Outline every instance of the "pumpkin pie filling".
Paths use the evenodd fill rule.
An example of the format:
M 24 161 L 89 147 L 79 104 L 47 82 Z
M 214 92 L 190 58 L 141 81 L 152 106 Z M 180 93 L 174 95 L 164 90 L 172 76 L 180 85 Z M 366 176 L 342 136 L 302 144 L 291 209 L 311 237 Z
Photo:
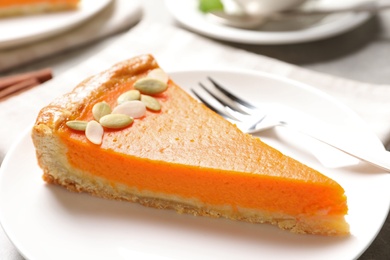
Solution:
M 348 235 L 349 228 L 343 217 L 347 212 L 346 198 L 342 187 L 331 179 L 270 147 L 257 138 L 242 133 L 234 126 L 203 106 L 191 97 L 171 80 L 168 81 L 168 90 L 154 97 L 161 103 L 161 111 L 157 112 L 148 111 L 144 117 L 135 120 L 131 126 L 116 130 L 105 129 L 101 145 L 91 144 L 83 132 L 72 130 L 64 124 L 68 120 L 92 120 L 92 105 L 104 101 L 113 107 L 119 95 L 132 88 L 135 81 L 144 77 L 150 70 L 159 67 L 152 56 L 144 55 L 116 65 L 111 69 L 86 80 L 71 93 L 59 99 L 41 111 L 33 131 L 33 139 L 37 149 L 38 160 L 44 171 L 44 179 L 49 182 L 59 184 L 76 191 L 86 191 L 101 197 L 127 200 L 158 208 L 171 208 L 181 212 L 207 216 L 224 217 L 258 223 L 268 222 L 297 233 L 306 233 L 330 235 Z M 50 151 L 43 146 L 46 137 L 58 145 Z M 53 151 L 59 154 L 56 163 L 52 162 Z M 48 137 L 46 133 L 55 133 L 55 137 Z

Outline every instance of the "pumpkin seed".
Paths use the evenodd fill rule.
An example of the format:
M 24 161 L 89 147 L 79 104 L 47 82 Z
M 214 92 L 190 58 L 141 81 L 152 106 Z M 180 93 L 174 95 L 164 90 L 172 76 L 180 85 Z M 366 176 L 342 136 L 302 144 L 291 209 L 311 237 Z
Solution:
M 133 118 L 140 118 L 144 116 L 146 112 L 146 107 L 144 103 L 138 100 L 134 100 L 130 101 L 127 101 L 119 105 L 113 109 L 112 114 L 124 114 L 129 116 Z
M 70 120 L 72 121 L 67 121 L 66 124 L 68 127 L 74 130 L 81 131 L 85 131 L 87 126 L 87 122 L 86 121 L 76 120 Z
M 97 145 L 101 145 L 104 132 L 104 130 L 103 128 L 97 121 L 93 120 L 92 120 L 87 123 L 87 124 L 85 132 L 86 138 L 91 142 Z
M 105 102 L 101 102 L 97 103 L 93 106 L 92 111 L 93 116 L 96 121 L 99 121 L 101 117 L 105 116 L 106 115 L 111 113 L 111 109 L 109 105 Z
M 152 78 L 144 78 L 137 80 L 134 84 L 134 88 L 140 91 L 142 94 L 153 95 L 159 94 L 163 92 L 167 89 L 167 83 L 164 82 L 160 80 Z
M 103 116 L 99 121 L 101 125 L 105 127 L 110 128 L 116 129 L 123 128 L 130 125 L 134 120 L 133 118 L 127 115 L 123 114 L 108 114 L 110 115 Z
M 141 101 L 145 104 L 146 108 L 147 108 L 153 111 L 159 111 L 161 110 L 161 106 L 157 99 L 154 98 L 150 96 L 146 95 L 141 95 Z
M 122 104 L 123 102 L 135 100 L 139 100 L 140 98 L 140 91 L 138 90 L 130 90 L 120 95 L 117 100 L 118 104 Z
M 169 78 L 168 79 L 168 75 L 160 68 L 157 68 L 152 70 L 147 74 L 147 78 L 153 78 L 161 81 L 165 83 L 167 83 Z

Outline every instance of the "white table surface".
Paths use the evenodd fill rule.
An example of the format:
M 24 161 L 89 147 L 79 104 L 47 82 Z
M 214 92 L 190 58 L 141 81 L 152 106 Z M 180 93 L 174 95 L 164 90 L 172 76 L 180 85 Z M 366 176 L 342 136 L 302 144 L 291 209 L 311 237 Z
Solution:
M 248 51 L 272 57 L 313 70 L 360 81 L 371 83 L 390 84 L 390 10 L 370 19 L 367 23 L 352 31 L 334 38 L 311 43 L 307 43 L 278 46 L 256 46 L 223 42 L 223 44 L 244 49 Z M 14 73 L 47 67 L 53 68 L 54 74 L 59 75 L 90 57 L 116 40 L 121 35 L 117 35 L 112 37 L 79 49 L 55 56 L 36 63 L 18 68 L 8 72 L 6 74 Z M 390 222 L 389 217 L 376 240 L 359 259 L 363 260 L 370 259 L 384 260 L 390 258 Z M 142 1 L 144 8 L 142 23 L 156 23 L 178 26 L 167 11 L 162 0 L 146 0 Z M 23 259 L 0 228 L 0 259 L 9 260 L 16 260 Z M 5 151 L 0 151 L 0 162 L 3 158 Z

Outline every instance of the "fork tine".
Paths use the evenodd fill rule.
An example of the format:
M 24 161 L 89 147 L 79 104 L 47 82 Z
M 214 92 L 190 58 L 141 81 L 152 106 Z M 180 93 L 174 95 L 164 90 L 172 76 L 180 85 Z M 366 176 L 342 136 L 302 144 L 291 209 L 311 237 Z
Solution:
M 211 91 L 204 85 L 200 81 L 199 83 L 200 89 L 202 89 L 204 93 L 200 94 L 198 91 L 193 88 L 190 89 L 193 94 L 205 105 L 212 110 L 223 117 L 227 120 L 234 124 L 243 131 L 249 133 L 254 132 L 257 126 L 265 117 L 265 115 L 256 116 L 248 114 L 245 111 L 241 112 L 242 109 L 238 107 L 241 106 L 244 108 L 249 109 L 251 108 L 246 107 L 239 103 L 233 105 L 235 107 L 240 109 L 234 109 L 233 106 L 227 103 Z M 209 98 L 203 98 L 204 94 L 209 95 Z M 220 95 L 225 95 L 225 93 L 220 93 Z M 208 99 L 213 101 L 209 103 Z M 255 122 L 251 120 L 255 118 Z M 230 102 L 231 100 L 227 97 Z M 232 101 L 234 104 L 234 99 Z
M 218 109 L 210 103 L 207 101 L 193 89 L 191 89 L 191 92 L 205 105 L 210 109 L 212 110 L 218 114 L 225 118 L 231 118 L 228 114 L 224 113 L 219 109 Z
M 224 106 L 231 109 L 232 110 L 236 111 L 245 115 L 249 115 L 249 113 L 248 113 L 239 106 L 240 105 L 234 104 L 230 104 L 211 91 L 201 83 L 199 83 L 200 88 L 201 87 L 211 96 L 217 101 Z M 226 93 L 222 92 L 223 95 L 226 95 L 224 94 Z M 232 101 L 235 102 L 233 99 Z M 227 98 L 229 98 L 228 96 Z M 231 103 L 233 102 L 229 102 Z
M 233 100 L 238 103 L 242 105 L 250 108 L 257 109 L 257 107 L 249 102 L 242 99 L 238 97 L 229 91 L 220 84 L 215 81 L 215 80 L 210 77 L 208 77 L 208 78 L 217 89 Z

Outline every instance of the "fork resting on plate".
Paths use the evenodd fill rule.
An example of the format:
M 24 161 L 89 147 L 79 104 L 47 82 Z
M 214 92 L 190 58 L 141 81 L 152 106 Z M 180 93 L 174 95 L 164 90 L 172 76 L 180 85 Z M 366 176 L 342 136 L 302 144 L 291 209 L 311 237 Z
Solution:
M 353 149 L 341 146 L 330 141 L 326 138 L 312 131 L 294 126 L 288 122 L 277 119 L 265 113 L 255 105 L 239 97 L 228 90 L 219 83 L 210 77 L 207 79 L 212 83 L 213 91 L 200 82 L 199 85 L 207 96 L 194 89 L 190 89 L 198 99 L 211 109 L 236 125 L 243 132 L 252 134 L 268 129 L 279 126 L 286 127 L 293 130 L 298 131 L 347 154 L 375 166 L 387 171 L 390 172 L 390 152 L 383 150 L 373 154 L 363 149 Z

